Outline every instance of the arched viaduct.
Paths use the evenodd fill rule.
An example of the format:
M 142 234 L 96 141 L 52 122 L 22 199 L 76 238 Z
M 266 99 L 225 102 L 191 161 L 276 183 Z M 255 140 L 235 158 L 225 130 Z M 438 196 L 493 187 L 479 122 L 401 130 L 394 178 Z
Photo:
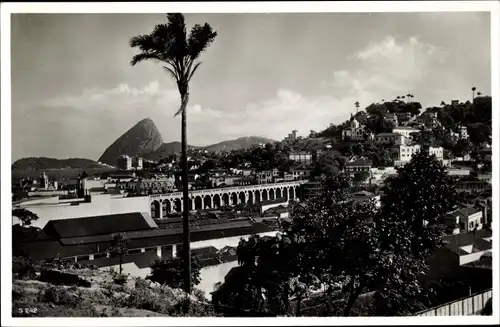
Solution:
M 297 198 L 297 187 L 308 181 L 303 180 L 301 181 L 296 181 L 279 183 L 229 187 L 191 191 L 189 200 L 190 210 L 198 210 L 210 208 L 218 208 L 222 206 L 233 206 L 239 204 L 252 204 L 267 200 L 273 200 L 279 198 L 284 198 L 288 200 L 293 200 Z M 150 195 L 151 214 L 152 218 L 160 218 L 165 217 L 169 214 L 182 212 L 182 205 L 183 197 L 182 192 L 177 192 L 173 193 Z

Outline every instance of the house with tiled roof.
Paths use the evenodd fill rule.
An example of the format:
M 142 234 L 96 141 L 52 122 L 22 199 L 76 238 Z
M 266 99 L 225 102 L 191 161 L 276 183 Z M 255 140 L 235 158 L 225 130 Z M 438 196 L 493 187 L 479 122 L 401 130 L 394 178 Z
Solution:
M 492 231 L 488 228 L 471 232 L 443 236 L 444 245 L 435 251 L 433 255 L 429 257 L 428 262 L 431 269 L 428 274 L 427 278 L 446 278 L 448 277 L 459 278 L 464 271 L 468 271 L 467 268 L 479 263 L 482 257 L 492 252 Z
M 448 214 L 445 219 L 448 227 L 454 227 L 458 229 L 460 233 L 467 233 L 476 230 L 482 230 L 484 222 L 483 219 L 483 211 L 479 209 L 472 207 L 465 207 L 454 211 Z
M 345 164 L 345 169 L 344 169 L 346 173 L 351 174 L 358 172 L 365 171 L 370 172 L 371 166 L 372 168 L 372 163 L 370 160 L 361 158 L 360 159 L 356 159 L 348 162 Z

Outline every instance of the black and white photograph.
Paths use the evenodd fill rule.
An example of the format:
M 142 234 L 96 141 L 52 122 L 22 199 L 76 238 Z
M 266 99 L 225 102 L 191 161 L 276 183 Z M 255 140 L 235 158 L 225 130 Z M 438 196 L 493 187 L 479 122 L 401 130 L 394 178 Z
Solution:
M 310 3 L 203 3 L 93 3 L 29 4 L 2 3 L 2 178 L 2 325 L 133 325 L 218 324 L 227 321 L 252 324 L 252 317 L 266 318 L 266 324 L 351 324 L 361 317 L 367 324 L 401 318 L 399 324 L 477 324 L 498 322 L 498 177 L 499 75 L 499 5 L 498 1 L 394 2 L 354 2 Z M 77 322 L 69 318 L 95 318 Z M 60 321 L 34 318 L 67 318 Z

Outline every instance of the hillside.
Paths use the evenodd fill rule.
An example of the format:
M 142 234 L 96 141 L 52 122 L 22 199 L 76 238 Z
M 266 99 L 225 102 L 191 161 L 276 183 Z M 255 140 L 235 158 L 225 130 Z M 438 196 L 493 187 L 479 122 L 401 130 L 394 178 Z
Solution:
M 118 274 L 89 268 L 60 268 L 56 270 L 48 266 L 42 267 L 35 265 L 35 269 L 24 267 L 27 262 L 14 259 L 13 265 L 14 269 L 12 296 L 12 311 L 13 317 L 142 317 L 179 316 L 214 316 L 211 305 L 202 297 L 200 292 L 196 289 L 190 297 L 191 304 L 189 313 L 183 313 L 182 307 L 187 295 L 182 290 L 172 288 L 142 279 L 129 277 L 121 278 Z M 19 272 L 23 272 L 23 276 L 19 276 Z
M 121 136 L 106 149 L 99 159 L 99 161 L 115 166 L 117 158 L 121 155 L 128 155 L 133 156 L 142 155 L 156 151 L 164 144 L 162 137 L 155 124 L 149 117 L 140 121 Z
M 225 141 L 208 146 L 202 148 L 210 152 L 216 152 L 236 150 L 249 148 L 254 145 L 270 143 L 274 143 L 277 141 L 268 138 L 262 137 L 250 136 L 248 137 L 241 137 L 237 139 Z
M 180 153 L 181 151 L 181 142 L 175 141 L 174 142 L 164 143 L 155 151 L 149 153 L 143 154 L 143 158 L 149 160 L 158 161 L 173 154 Z M 188 147 L 192 149 L 195 148 L 199 148 L 194 146 L 190 146 Z
M 89 159 L 79 158 L 59 159 L 43 157 L 30 157 L 20 159 L 13 163 L 11 167 L 13 171 L 26 171 L 24 172 L 35 171 L 57 169 L 84 169 L 105 168 L 106 166 Z

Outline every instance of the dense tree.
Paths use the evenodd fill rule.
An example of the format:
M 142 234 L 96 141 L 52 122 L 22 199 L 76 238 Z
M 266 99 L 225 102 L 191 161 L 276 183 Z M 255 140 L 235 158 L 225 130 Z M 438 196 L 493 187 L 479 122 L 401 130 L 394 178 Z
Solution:
M 377 209 L 374 202 L 370 201 L 359 203 L 348 201 L 351 190 L 348 176 L 340 175 L 334 178 L 323 178 L 321 182 L 322 190 L 319 195 L 294 208 L 292 229 L 287 233 L 291 238 L 299 241 L 300 257 L 302 262 L 300 275 L 305 274 L 316 277 L 327 289 L 327 294 L 335 291 L 335 285 L 339 283 L 343 286 L 342 291 L 347 295 L 347 302 L 344 309 L 344 315 L 349 315 L 354 304 L 361 293 L 374 287 L 376 281 L 375 274 L 379 259 L 379 242 L 375 219 Z
M 378 314 L 406 314 L 412 309 L 407 299 L 419 295 L 422 291 L 419 277 L 427 272 L 429 268 L 426 259 L 438 248 L 442 245 L 442 236 L 444 232 L 442 218 L 455 207 L 457 199 L 453 180 L 446 172 L 445 167 L 433 156 L 429 156 L 425 147 L 415 155 L 409 163 L 398 171 L 398 175 L 387 180 L 383 189 L 382 206 L 377 225 L 380 232 L 381 250 L 388 255 L 389 260 L 381 268 L 385 276 L 380 282 L 377 292 Z
M 321 154 L 314 165 L 312 175 L 315 176 L 319 176 L 324 175 L 329 176 L 333 176 L 337 175 L 341 173 L 345 167 L 345 164 L 347 160 L 342 154 L 335 150 L 331 150 Z
M 174 258 L 166 258 L 156 261 L 151 267 L 151 273 L 146 278 L 152 281 L 157 283 L 167 285 L 173 288 L 180 288 L 185 289 L 185 281 L 183 277 L 183 257 L 176 257 Z M 200 277 L 200 267 L 196 259 L 192 260 L 191 280 L 191 284 L 195 286 L 199 284 L 201 280 Z
M 470 140 L 473 145 L 477 147 L 483 143 L 490 143 L 491 145 L 491 124 L 475 123 L 474 124 L 470 124 L 468 127 L 468 132 Z
M 187 36 L 184 14 L 178 13 L 167 14 L 167 24 L 157 24 L 151 34 L 136 36 L 130 39 L 130 46 L 139 49 L 140 53 L 133 56 L 131 63 L 133 65 L 145 60 L 152 60 L 160 62 L 167 73 L 175 80 L 181 99 L 181 105 L 175 116 L 181 114 L 181 130 L 182 156 L 181 165 L 182 169 L 183 193 L 184 199 L 189 197 L 188 191 L 187 136 L 187 107 L 189 99 L 189 84 L 194 74 L 201 64 L 199 57 L 210 45 L 215 39 L 217 34 L 207 22 L 203 25 L 195 24 Z M 183 215 L 184 221 L 183 228 L 184 238 L 183 242 L 185 270 L 185 289 L 186 293 L 191 293 L 191 273 L 189 221 L 189 201 L 184 201 Z
M 370 173 L 367 171 L 360 171 L 355 173 L 354 172 L 353 180 L 356 185 L 366 182 L 369 177 L 370 177 Z
M 107 251 L 110 255 L 112 257 L 118 257 L 119 259 L 119 273 L 122 274 L 122 262 L 123 256 L 127 255 L 128 253 L 128 248 L 129 240 L 124 233 L 116 233 L 118 234 L 114 234 L 111 242 L 110 246 Z
M 452 154 L 456 157 L 462 157 L 468 154 L 469 154 L 470 150 L 471 150 L 471 146 L 470 142 L 466 139 L 459 139 L 453 148 L 452 150 Z
M 17 217 L 20 221 L 21 222 L 21 226 L 30 226 L 32 222 L 37 220 L 39 219 L 38 215 L 24 208 L 17 208 L 12 210 L 12 215 L 13 217 Z

